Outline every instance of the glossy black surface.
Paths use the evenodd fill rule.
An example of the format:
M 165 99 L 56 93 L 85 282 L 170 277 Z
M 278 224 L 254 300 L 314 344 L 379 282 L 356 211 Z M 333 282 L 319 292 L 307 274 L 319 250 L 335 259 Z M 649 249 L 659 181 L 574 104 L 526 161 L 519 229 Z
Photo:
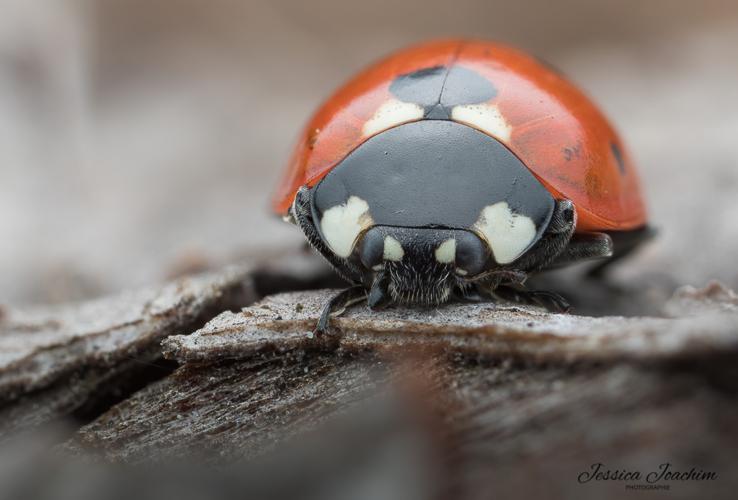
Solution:
M 404 75 L 399 76 L 390 86 L 390 90 L 397 99 L 418 104 L 425 108 L 425 117 L 429 119 L 450 119 L 450 114 L 453 107 L 459 105 L 477 104 L 488 101 L 494 97 L 497 92 L 492 83 L 477 72 L 461 66 L 456 65 L 451 67 L 439 66 L 426 68 Z
M 376 225 L 411 227 L 435 227 L 455 229 L 468 229 L 478 220 L 483 207 L 502 201 L 507 202 L 513 212 L 532 218 L 540 236 L 547 226 L 554 208 L 553 197 L 514 154 L 497 140 L 468 126 L 448 121 L 426 120 L 399 126 L 381 133 L 365 142 L 338 165 L 313 189 L 312 206 L 314 218 L 318 222 L 326 210 L 346 202 L 350 196 L 356 196 L 368 202 L 371 217 Z

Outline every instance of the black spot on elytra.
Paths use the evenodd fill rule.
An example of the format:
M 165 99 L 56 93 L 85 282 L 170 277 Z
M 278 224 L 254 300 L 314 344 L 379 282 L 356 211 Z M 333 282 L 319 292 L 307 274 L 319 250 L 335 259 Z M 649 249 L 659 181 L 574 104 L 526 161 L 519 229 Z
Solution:
M 459 66 L 453 66 L 449 72 L 444 85 L 440 99 L 440 103 L 447 107 L 451 107 L 459 105 L 477 104 L 488 101 L 496 96 L 497 91 L 492 82 L 475 71 Z
M 434 67 L 426 68 L 414 72 L 398 76 L 390 85 L 390 92 L 401 101 L 415 103 L 427 108 L 438 104 L 444 82 L 446 78 L 447 70 L 445 66 L 438 66 Z
M 618 166 L 621 175 L 625 175 L 626 171 L 623 155 L 621 150 L 617 144 L 613 142 L 610 143 L 611 150 Z
M 454 106 L 476 104 L 488 101 L 498 93 L 490 81 L 475 71 L 461 66 L 453 66 L 449 68 L 441 65 L 398 76 L 390 86 L 390 92 L 399 100 L 418 104 L 426 108 L 425 117 L 431 119 L 449 119 L 450 111 Z

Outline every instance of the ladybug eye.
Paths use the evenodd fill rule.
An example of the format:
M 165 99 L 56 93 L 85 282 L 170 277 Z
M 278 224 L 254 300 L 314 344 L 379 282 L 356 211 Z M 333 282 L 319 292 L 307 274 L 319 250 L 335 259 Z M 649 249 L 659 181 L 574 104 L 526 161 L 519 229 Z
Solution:
M 368 269 L 372 269 L 383 264 L 384 244 L 384 236 L 378 229 L 370 229 L 364 236 L 360 244 L 359 258 L 364 266 Z
M 472 276 L 478 274 L 486 268 L 490 254 L 486 244 L 478 237 L 472 233 L 467 231 L 460 231 L 456 238 L 456 245 L 455 264 L 457 274 L 465 276 Z

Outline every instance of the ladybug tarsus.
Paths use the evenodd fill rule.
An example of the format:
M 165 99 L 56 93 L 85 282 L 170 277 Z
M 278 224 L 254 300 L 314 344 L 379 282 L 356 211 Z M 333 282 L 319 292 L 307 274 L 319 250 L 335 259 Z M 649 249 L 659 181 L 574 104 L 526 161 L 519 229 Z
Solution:
M 328 303 L 325 305 L 313 334 L 318 337 L 329 333 L 329 324 L 331 316 L 336 316 L 341 314 L 350 306 L 366 300 L 367 298 L 366 291 L 362 285 L 355 285 L 343 290 L 330 299 Z
M 382 272 L 373 282 L 368 294 L 368 306 L 373 310 L 379 310 L 391 303 L 391 296 L 387 293 L 387 289 L 389 278 L 386 272 Z
M 564 313 L 569 313 L 571 309 L 569 302 L 559 294 L 554 292 L 543 290 L 531 290 L 519 289 L 507 286 L 502 286 L 492 292 L 492 296 L 496 299 L 502 299 L 512 302 L 530 304 L 539 306 L 553 312 Z

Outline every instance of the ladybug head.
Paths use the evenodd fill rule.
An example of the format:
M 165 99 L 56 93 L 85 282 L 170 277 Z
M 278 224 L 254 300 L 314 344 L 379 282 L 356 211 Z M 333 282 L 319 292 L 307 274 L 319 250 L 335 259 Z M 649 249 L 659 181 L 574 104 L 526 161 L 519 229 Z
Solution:
M 310 204 L 316 232 L 335 257 L 359 273 L 364 284 L 370 289 L 370 306 L 386 301 L 428 305 L 444 302 L 455 288 L 462 289 L 481 273 L 498 269 L 515 269 L 515 263 L 540 240 L 552 216 L 555 203 L 550 193 L 508 149 L 494 138 L 465 125 L 446 120 L 424 120 L 395 127 L 373 137 L 351 153 L 311 190 Z
M 382 226 L 374 226 L 363 234 L 357 246 L 357 255 L 364 269 L 368 272 L 375 292 L 369 304 L 375 307 L 379 301 L 390 300 L 397 303 L 433 305 L 445 302 L 454 288 L 471 276 L 476 275 L 485 269 L 490 258 L 489 248 L 483 240 L 471 231 L 428 228 L 417 228 Z

